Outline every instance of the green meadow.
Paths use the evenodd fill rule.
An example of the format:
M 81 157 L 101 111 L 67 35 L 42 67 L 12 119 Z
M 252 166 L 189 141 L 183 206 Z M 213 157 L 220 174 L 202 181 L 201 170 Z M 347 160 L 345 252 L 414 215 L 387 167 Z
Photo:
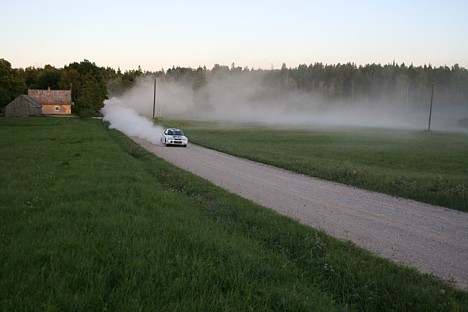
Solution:
M 468 294 L 432 277 L 377 257 L 347 242 L 340 241 L 225 191 L 150 154 L 118 131 L 108 129 L 108 124 L 95 120 L 41 117 L 37 118 L 0 118 L 0 162 L 2 167 L 0 182 L 0 311 L 317 311 L 468 311 Z M 263 139 L 251 139 L 251 129 L 215 130 L 187 124 L 186 134 L 195 142 L 245 156 L 276 159 L 277 165 L 286 166 L 288 153 L 299 172 L 318 174 L 323 163 L 331 176 L 334 167 L 338 176 L 361 176 L 366 186 L 381 163 L 387 164 L 378 170 L 392 183 L 411 183 L 417 176 L 405 175 L 405 168 L 399 168 L 401 182 L 393 181 L 388 172 L 391 161 L 378 153 L 366 155 L 359 166 L 345 155 L 357 152 L 357 147 L 349 146 L 347 151 L 328 160 L 320 160 L 346 144 L 347 138 L 338 133 L 284 132 L 258 131 Z M 420 175 L 440 176 L 442 185 L 466 185 L 466 163 L 440 152 L 442 166 Z M 397 138 L 392 135 L 384 147 L 372 146 L 373 136 L 362 133 L 361 146 L 367 151 L 382 149 L 396 161 L 401 158 L 394 149 L 400 150 Z M 466 200 L 445 198 L 455 208 L 466 209 Z M 444 147 L 454 145 L 448 138 L 440 140 Z M 454 154 L 467 151 L 465 142 Z M 238 139 L 243 133 L 249 138 L 245 142 Z M 439 134 L 419 133 L 422 138 Z M 462 139 L 455 135 L 454 143 Z M 430 143 L 419 144 L 424 149 Z M 420 161 L 408 159 L 414 165 Z M 452 166 L 459 166 L 457 174 Z

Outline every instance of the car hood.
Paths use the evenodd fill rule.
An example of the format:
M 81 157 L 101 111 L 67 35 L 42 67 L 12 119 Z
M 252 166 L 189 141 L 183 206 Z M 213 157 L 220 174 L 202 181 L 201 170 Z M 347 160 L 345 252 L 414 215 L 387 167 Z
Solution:
M 188 139 L 184 136 L 176 135 L 166 135 L 166 137 L 174 139 Z

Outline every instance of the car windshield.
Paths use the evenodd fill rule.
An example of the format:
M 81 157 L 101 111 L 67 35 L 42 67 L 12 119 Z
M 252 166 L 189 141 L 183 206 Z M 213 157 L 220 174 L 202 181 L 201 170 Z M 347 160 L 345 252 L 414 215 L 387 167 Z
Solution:
M 170 135 L 175 135 L 182 136 L 185 134 L 180 130 L 169 130 L 168 133 Z

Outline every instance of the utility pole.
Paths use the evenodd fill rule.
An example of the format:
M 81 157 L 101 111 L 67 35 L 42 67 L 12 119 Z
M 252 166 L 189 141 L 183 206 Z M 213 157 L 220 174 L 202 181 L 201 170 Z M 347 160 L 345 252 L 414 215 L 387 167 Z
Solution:
M 153 105 L 153 112 L 152 117 L 154 120 L 155 116 L 156 100 L 156 77 L 154 80 L 154 90 Z
M 430 131 L 431 125 L 432 110 L 433 104 L 434 87 L 435 83 L 433 79 L 432 84 L 431 98 L 430 105 L 429 119 L 428 126 L 428 131 Z

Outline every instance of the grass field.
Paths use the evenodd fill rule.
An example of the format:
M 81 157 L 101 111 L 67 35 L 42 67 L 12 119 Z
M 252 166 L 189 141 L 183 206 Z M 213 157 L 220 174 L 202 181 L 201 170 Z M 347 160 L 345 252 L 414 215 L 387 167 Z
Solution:
M 231 125 L 203 122 L 163 120 L 165 124 L 181 127 L 192 142 L 231 154 L 283 168 L 300 173 L 375 191 L 468 212 L 468 134 L 456 133 L 362 128 L 288 129 L 276 129 L 253 126 L 238 127 Z
M 468 311 L 468 293 L 456 289 L 431 277 L 378 258 L 348 243 L 338 241 L 308 227 L 224 191 L 155 157 L 115 130 L 108 130 L 105 123 L 74 118 L 0 118 L 0 140 L 2 173 L 0 179 L 0 311 L 104 311 L 337 311 L 437 311 Z

